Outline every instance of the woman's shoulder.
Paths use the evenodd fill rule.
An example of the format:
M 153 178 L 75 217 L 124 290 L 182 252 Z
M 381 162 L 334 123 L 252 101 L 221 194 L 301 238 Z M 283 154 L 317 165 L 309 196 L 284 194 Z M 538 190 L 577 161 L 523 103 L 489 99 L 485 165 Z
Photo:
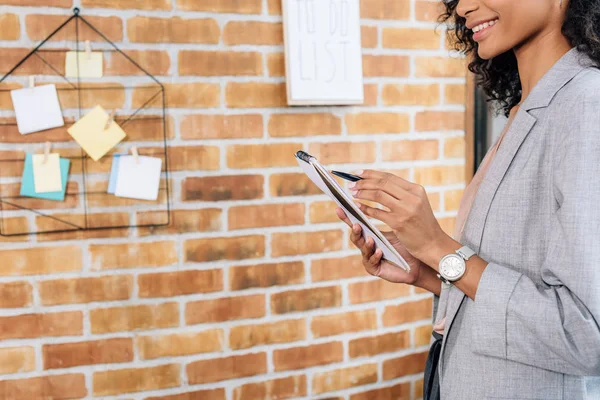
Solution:
M 570 81 L 565 86 L 561 91 L 564 95 L 572 98 L 576 103 L 583 100 L 600 100 L 600 68 L 591 66 L 583 69 Z

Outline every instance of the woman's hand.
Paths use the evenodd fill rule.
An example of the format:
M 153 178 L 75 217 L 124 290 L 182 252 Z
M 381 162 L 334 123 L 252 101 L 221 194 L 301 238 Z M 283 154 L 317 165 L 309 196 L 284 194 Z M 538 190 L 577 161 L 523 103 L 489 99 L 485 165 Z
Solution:
M 392 174 L 371 170 L 357 172 L 363 179 L 349 186 L 353 195 L 357 199 L 368 200 L 385 206 L 388 210 L 375 208 L 356 202 L 363 213 L 370 217 L 382 221 L 390 227 L 395 235 L 409 253 L 416 258 L 424 260 L 428 251 L 449 238 L 447 234 L 443 231 L 434 215 L 425 190 L 422 186 L 407 181 Z
M 394 283 L 403 283 L 418 286 L 422 276 L 422 271 L 424 268 L 431 269 L 410 254 L 400 242 L 398 238 L 391 232 L 382 232 L 386 238 L 405 260 L 411 268 L 410 273 L 382 259 L 383 254 L 381 249 L 376 249 L 373 239 L 369 238 L 366 239 L 362 234 L 362 228 L 357 224 L 353 225 L 341 208 L 337 208 L 336 213 L 340 219 L 346 223 L 352 229 L 350 238 L 354 245 L 361 251 L 362 255 L 363 265 L 368 273 Z

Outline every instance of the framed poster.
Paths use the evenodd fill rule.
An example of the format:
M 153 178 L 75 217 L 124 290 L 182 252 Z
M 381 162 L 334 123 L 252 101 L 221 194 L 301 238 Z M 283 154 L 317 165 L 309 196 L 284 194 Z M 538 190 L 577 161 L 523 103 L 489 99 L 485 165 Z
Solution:
M 289 105 L 341 105 L 360 104 L 364 103 L 360 16 L 360 0 L 282 0 L 285 49 L 286 79 L 287 99 Z

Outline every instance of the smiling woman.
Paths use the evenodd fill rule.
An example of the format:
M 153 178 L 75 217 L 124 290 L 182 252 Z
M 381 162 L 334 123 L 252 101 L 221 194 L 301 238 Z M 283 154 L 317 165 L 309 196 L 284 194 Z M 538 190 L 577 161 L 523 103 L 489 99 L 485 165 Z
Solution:
M 362 252 L 363 265 L 370 274 L 395 283 L 408 283 L 434 293 L 434 329 L 425 378 L 425 399 L 574 399 L 600 399 L 600 215 L 597 204 L 600 193 L 600 0 L 445 0 L 446 11 L 439 20 L 452 23 L 448 38 L 455 41 L 455 48 L 470 58 L 469 69 L 497 112 L 509 118 L 504 130 L 487 153 L 461 200 L 453 238 L 444 233 L 435 219 L 424 188 L 388 173 L 370 170 L 356 172 L 362 179 L 351 186 L 355 198 L 381 204 L 385 209 L 363 205 L 361 211 L 391 227 L 398 252 L 411 255 L 412 277 L 394 270 L 381 261 L 381 254 L 371 242 L 361 239 L 360 230 L 353 226 L 351 239 Z M 348 219 L 338 209 L 338 216 L 348 224 Z

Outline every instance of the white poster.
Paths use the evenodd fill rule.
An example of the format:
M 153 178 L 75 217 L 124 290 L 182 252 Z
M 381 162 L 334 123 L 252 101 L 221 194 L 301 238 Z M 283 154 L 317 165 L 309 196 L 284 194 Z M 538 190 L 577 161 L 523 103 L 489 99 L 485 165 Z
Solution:
M 361 43 L 360 10 L 359 0 L 283 0 L 284 26 L 288 105 L 329 105 L 362 104 L 364 100 Z

